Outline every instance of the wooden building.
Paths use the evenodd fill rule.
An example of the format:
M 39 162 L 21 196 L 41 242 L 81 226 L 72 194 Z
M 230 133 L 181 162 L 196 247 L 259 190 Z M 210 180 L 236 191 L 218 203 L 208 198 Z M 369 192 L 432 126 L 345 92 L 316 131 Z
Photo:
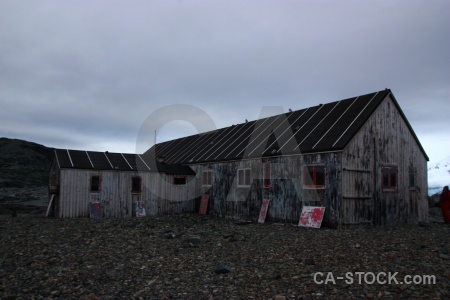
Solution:
M 193 178 L 195 174 L 188 166 L 178 166 L 160 165 L 143 155 L 104 152 L 100 152 L 60 149 L 55 149 L 50 174 L 50 214 L 60 218 L 90 217 L 90 204 L 94 203 L 99 204 L 101 217 L 129 217 L 136 216 L 136 207 L 140 202 L 145 206 L 145 215 L 152 216 L 170 213 L 192 212 L 194 208 L 194 201 L 184 201 L 193 198 L 193 191 L 186 182 L 189 178 Z M 159 166 L 159 171 L 155 170 Z
M 89 190 L 89 178 L 96 172 L 101 173 L 102 191 L 99 198 L 110 210 L 105 208 L 103 216 L 131 216 L 130 210 L 135 196 L 132 192 L 132 178 L 141 174 L 143 182 L 147 182 L 148 191 L 139 195 L 150 215 L 173 212 L 198 210 L 199 198 L 205 194 L 209 195 L 208 213 L 216 216 L 253 220 L 257 220 L 263 200 L 269 199 L 267 220 L 297 223 L 303 206 L 321 206 L 326 208 L 323 224 L 332 228 L 347 224 L 393 225 L 399 223 L 415 223 L 428 220 L 427 183 L 427 156 L 412 128 L 391 91 L 386 90 L 308 108 L 157 144 L 142 155 L 123 154 L 131 169 L 114 169 L 118 164 L 110 160 L 111 169 L 104 160 L 99 169 L 92 159 L 90 151 L 86 152 L 91 162 L 85 159 L 83 168 L 70 164 L 73 160 L 72 149 L 68 151 L 72 161 L 54 165 L 55 182 L 59 187 L 57 211 L 59 217 L 80 215 L 62 213 L 69 198 L 71 203 L 83 200 L 84 210 L 93 197 Z M 173 175 L 181 176 L 179 185 L 174 184 Z M 63 155 L 65 150 L 56 150 L 56 157 Z M 160 185 L 161 180 L 172 184 Z M 113 183 L 114 188 L 106 187 Z M 112 155 L 103 154 L 108 158 Z

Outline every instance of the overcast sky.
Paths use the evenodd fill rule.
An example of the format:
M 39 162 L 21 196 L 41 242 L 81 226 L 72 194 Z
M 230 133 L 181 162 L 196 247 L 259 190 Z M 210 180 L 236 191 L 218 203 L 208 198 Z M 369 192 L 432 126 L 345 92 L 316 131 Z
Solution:
M 156 142 L 196 133 L 197 129 L 189 123 L 193 118 L 204 126 L 199 130 L 208 130 L 257 119 L 265 106 L 275 106 L 273 112 L 298 109 L 390 88 L 394 94 L 432 161 L 438 161 L 450 155 L 450 1 L 391 1 L 282 1 L 183 0 L 139 1 L 10 1 L 0 0 L 0 136 L 23 139 L 54 147 L 104 151 L 135 152 L 138 133 L 149 117 L 160 118 Z M 155 137 L 149 137 L 150 146 Z M 182 114 L 175 111 L 184 108 Z M 181 121 L 167 121 L 176 118 Z

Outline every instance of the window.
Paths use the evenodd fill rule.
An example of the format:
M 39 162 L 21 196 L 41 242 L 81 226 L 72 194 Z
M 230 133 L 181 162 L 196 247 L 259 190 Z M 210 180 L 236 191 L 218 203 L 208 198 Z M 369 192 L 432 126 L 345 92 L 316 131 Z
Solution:
M 132 193 L 141 193 L 142 187 L 141 177 L 132 177 Z
M 175 176 L 174 175 L 173 180 L 174 185 L 185 185 L 187 181 L 187 178 L 184 176 Z
M 325 184 L 326 176 L 325 166 L 315 165 L 311 165 L 313 166 L 305 166 L 303 170 L 304 170 L 303 175 L 303 183 L 305 187 L 310 188 L 317 188 L 315 189 L 325 188 Z
M 271 176 L 271 164 L 269 163 L 264 163 L 263 168 L 263 184 L 264 188 L 270 188 Z
M 211 186 L 212 184 L 212 171 L 208 170 L 206 170 L 202 172 L 202 185 L 205 186 Z
M 397 189 L 398 173 L 398 172 L 396 167 L 383 167 L 382 170 L 382 179 L 383 189 Z
M 91 176 L 90 187 L 90 191 L 93 192 L 100 192 L 101 186 L 101 179 L 99 175 L 93 175 Z
M 250 169 L 238 169 L 238 186 L 250 186 Z
M 416 188 L 415 177 L 415 170 L 412 168 L 410 168 L 409 171 L 409 189 L 414 189 Z

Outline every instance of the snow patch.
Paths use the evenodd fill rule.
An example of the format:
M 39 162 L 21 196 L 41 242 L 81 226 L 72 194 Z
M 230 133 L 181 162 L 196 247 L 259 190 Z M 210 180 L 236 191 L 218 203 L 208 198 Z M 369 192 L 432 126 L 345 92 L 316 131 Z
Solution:
M 443 186 L 450 185 L 450 156 L 447 157 L 436 162 L 428 162 L 428 194 L 431 195 L 442 191 Z

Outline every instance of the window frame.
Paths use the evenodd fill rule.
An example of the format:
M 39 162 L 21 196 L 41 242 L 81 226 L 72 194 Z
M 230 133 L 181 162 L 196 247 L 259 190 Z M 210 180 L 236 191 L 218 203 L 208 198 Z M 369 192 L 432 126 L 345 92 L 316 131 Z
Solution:
M 394 165 L 386 165 L 381 167 L 381 178 L 382 190 L 385 191 L 398 191 L 399 181 L 399 176 L 398 167 Z M 385 170 L 389 171 L 388 172 L 387 176 L 388 176 L 387 180 L 388 182 L 386 186 L 385 182 Z M 395 186 L 392 181 L 395 178 Z M 396 172 L 391 172 L 394 170 Z M 395 174 L 395 177 L 392 176 Z
M 303 187 L 306 189 L 325 189 L 326 185 L 326 176 L 327 178 L 326 170 L 326 166 L 323 164 L 314 164 L 310 165 L 304 165 L 303 168 Z M 323 184 L 317 184 L 317 169 L 318 167 L 323 168 Z M 312 173 L 310 174 L 309 168 L 311 168 L 312 166 Z M 307 182 L 306 180 L 310 178 L 312 182 Z
M 415 169 L 411 167 L 408 172 L 408 184 L 409 190 L 413 190 L 411 191 L 417 190 L 416 177 L 416 171 Z M 411 176 L 412 174 L 412 178 Z
M 91 174 L 90 179 L 90 190 L 89 188 L 90 193 L 100 193 L 101 191 L 101 187 L 102 179 L 101 175 L 97 174 Z M 95 190 L 93 188 L 93 178 L 96 177 L 98 178 L 98 184 L 97 182 L 98 188 L 99 189 Z
M 187 184 L 187 176 L 173 176 L 173 181 L 172 179 L 173 184 L 178 186 L 182 186 Z M 181 179 L 185 182 L 180 183 L 176 181 L 179 180 L 180 180 Z
M 132 176 L 131 179 L 131 193 L 134 194 L 141 194 L 142 192 L 142 177 L 140 176 Z M 134 188 L 136 187 L 135 180 L 139 180 L 139 189 L 137 190 Z
M 213 172 L 210 170 L 203 170 L 202 173 L 202 186 L 207 187 L 208 187 L 212 186 L 213 178 Z
M 251 169 L 249 168 L 239 168 L 237 171 L 237 186 L 240 187 L 250 187 L 251 185 Z M 241 180 L 241 174 L 243 174 L 243 180 Z
M 265 162 L 267 163 L 263 163 L 263 188 L 267 188 L 266 189 L 271 187 L 271 163 L 269 162 Z

